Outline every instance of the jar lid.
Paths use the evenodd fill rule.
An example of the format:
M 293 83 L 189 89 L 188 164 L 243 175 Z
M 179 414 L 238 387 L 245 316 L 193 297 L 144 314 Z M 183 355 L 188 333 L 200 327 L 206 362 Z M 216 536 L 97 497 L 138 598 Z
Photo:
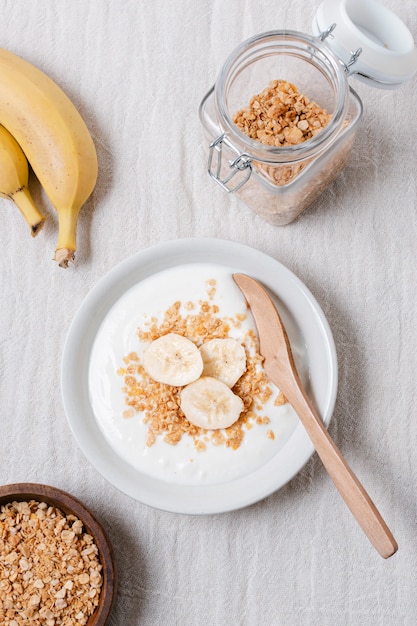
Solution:
M 347 74 L 355 75 L 359 79 L 375 87 L 392 89 L 399 86 L 411 78 L 417 70 L 417 53 L 412 34 L 398 16 L 375 0 L 324 0 L 317 11 L 313 24 L 313 33 L 329 46 L 345 66 Z

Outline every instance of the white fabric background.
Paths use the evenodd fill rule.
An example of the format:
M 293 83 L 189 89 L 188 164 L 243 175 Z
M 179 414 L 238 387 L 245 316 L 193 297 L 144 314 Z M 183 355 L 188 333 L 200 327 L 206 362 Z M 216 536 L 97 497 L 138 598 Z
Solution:
M 278 27 L 309 32 L 318 0 L 176 0 L 123 0 L 62 0 L 58 2 L 3 0 L 0 45 L 24 57 L 53 77 L 73 100 L 87 122 L 97 146 L 100 170 L 96 191 L 81 212 L 76 266 L 64 271 L 52 261 L 57 234 L 57 218 L 34 179 L 31 190 L 49 218 L 43 232 L 33 241 L 21 216 L 7 200 L 1 200 L 0 259 L 0 482 L 38 481 L 68 490 L 91 507 L 112 539 L 121 582 L 110 626 L 401 626 L 417 624 L 416 579 L 417 551 L 417 435 L 416 240 L 417 78 L 396 91 L 379 91 L 352 81 L 366 108 L 352 159 L 336 182 L 292 226 L 271 227 L 208 179 L 198 105 L 214 81 L 227 55 L 246 37 Z M 398 540 L 399 552 L 386 562 L 375 552 L 342 503 L 316 455 L 287 487 L 254 506 L 226 515 L 199 517 L 168 514 L 137 503 L 108 484 L 83 456 L 69 431 L 60 396 L 60 365 L 63 345 L 71 321 L 88 290 L 115 264 L 150 245 L 179 237 L 218 237 L 248 244 L 278 259 L 298 275 L 318 299 L 334 333 L 340 369 L 338 398 L 330 432 L 374 499 Z M 416 36 L 417 18 L 415 0 L 386 0 L 385 5 L 397 12 Z

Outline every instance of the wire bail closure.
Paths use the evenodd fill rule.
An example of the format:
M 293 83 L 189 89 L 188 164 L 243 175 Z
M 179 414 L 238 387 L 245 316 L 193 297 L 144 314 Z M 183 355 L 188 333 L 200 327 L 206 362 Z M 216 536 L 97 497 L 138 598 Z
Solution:
M 245 153 L 241 153 L 234 159 L 229 161 L 229 167 L 232 171 L 223 178 L 221 178 L 223 143 L 225 136 L 225 132 L 210 143 L 209 148 L 208 169 L 208 173 L 223 189 L 229 193 L 233 193 L 239 190 L 250 178 L 252 171 L 251 157 Z M 246 170 L 246 172 L 240 181 L 233 187 L 228 186 L 229 181 L 237 174 Z M 216 162 L 213 167 L 214 156 L 216 156 Z
M 351 67 L 355 64 L 362 52 L 362 48 L 360 47 L 354 51 L 350 50 L 351 56 L 348 62 L 346 63 L 340 59 L 341 64 L 344 66 L 344 70 L 346 74 L 351 74 Z M 334 39 L 334 35 L 332 34 L 335 29 L 337 25 L 336 23 L 332 23 L 329 27 L 320 33 L 318 37 L 320 41 L 324 42 L 326 38 Z

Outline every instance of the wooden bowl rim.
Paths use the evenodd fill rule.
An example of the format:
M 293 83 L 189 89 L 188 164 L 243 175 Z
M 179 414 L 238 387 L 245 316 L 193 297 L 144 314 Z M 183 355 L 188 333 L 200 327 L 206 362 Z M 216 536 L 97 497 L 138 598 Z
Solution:
M 59 488 L 43 484 L 42 483 L 17 483 L 0 486 L 0 506 L 13 501 L 35 500 L 39 502 L 44 501 L 60 509 L 67 514 L 74 514 L 82 521 L 89 534 L 93 537 L 99 551 L 100 561 L 102 565 L 103 584 L 100 593 L 100 601 L 95 611 L 90 617 L 86 626 L 104 626 L 106 623 L 114 604 L 116 588 L 116 574 L 112 548 L 105 532 L 96 518 L 83 503 L 71 494 Z

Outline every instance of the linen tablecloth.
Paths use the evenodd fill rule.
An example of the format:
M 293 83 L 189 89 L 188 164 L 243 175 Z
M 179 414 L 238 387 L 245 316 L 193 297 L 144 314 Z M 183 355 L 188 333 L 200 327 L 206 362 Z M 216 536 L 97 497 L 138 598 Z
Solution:
M 272 227 L 209 179 L 206 170 L 206 148 L 198 115 L 199 103 L 214 82 L 228 54 L 247 37 L 269 30 L 287 28 L 309 33 L 319 0 L 193 0 L 166 1 L 62 0 L 58 2 L 6 0 L 2 3 L 1 46 L 22 56 L 51 76 L 73 100 L 89 127 L 98 151 L 99 177 L 95 192 L 80 213 L 76 264 L 65 271 L 52 261 L 57 235 L 57 217 L 36 180 L 31 178 L 32 193 L 48 217 L 44 229 L 34 240 L 12 203 L 1 198 L 0 417 L 0 483 L 37 481 L 68 490 L 91 508 L 112 540 L 119 573 L 119 589 L 110 626 L 413 626 L 417 623 L 416 580 L 417 552 L 417 426 L 416 245 L 417 77 L 394 91 L 381 91 L 350 79 L 364 104 L 364 114 L 352 156 L 342 174 L 299 219 L 287 227 Z M 339 365 L 339 388 L 330 433 L 372 496 L 399 543 L 399 552 L 386 562 L 374 550 L 342 502 L 316 455 L 286 487 L 259 503 L 232 513 L 204 516 L 186 516 L 159 511 L 133 500 L 108 483 L 81 453 L 65 418 L 60 389 L 61 356 L 69 326 L 84 298 L 104 274 L 127 257 L 154 244 L 183 237 L 214 237 L 240 242 L 263 251 L 288 267 L 307 285 L 323 309 L 334 335 Z M 385 5 L 397 13 L 416 37 L 417 14 L 414 0 L 385 0 Z

